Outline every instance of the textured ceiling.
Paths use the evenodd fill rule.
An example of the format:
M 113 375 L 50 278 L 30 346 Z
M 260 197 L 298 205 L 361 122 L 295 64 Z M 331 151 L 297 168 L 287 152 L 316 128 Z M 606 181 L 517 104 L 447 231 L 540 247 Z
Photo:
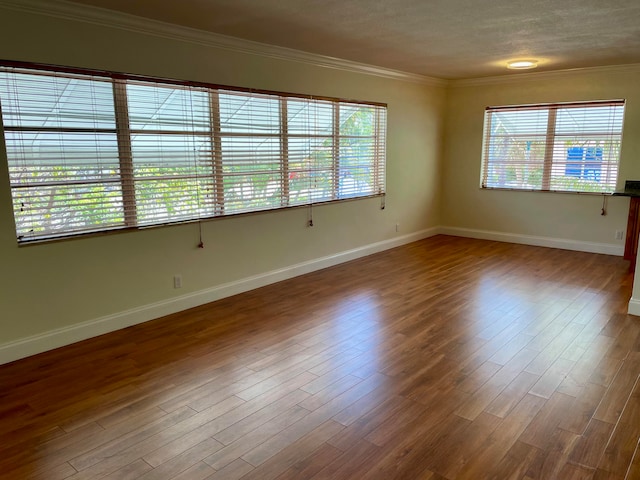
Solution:
M 77 2 L 231 36 L 423 75 L 448 79 L 470 78 L 506 74 L 505 61 L 518 58 L 534 58 L 540 61 L 539 70 L 553 70 L 582 67 L 640 63 L 640 0 L 191 0 L 169 1 L 146 0 L 73 0 Z

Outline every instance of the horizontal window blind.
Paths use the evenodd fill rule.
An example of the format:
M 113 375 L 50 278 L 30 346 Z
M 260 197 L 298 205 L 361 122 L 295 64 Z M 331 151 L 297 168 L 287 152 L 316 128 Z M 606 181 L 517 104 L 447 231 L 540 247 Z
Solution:
M 385 194 L 385 169 L 386 105 L 305 96 L 139 77 L 105 72 L 89 72 L 33 65 L 22 66 L 0 65 L 0 97 L 17 235 L 20 242 L 117 229 L 157 225 Z
M 488 107 L 485 116 L 481 187 L 486 188 L 497 188 L 588 193 L 613 193 L 617 184 L 624 112 L 624 100 L 496 107 Z

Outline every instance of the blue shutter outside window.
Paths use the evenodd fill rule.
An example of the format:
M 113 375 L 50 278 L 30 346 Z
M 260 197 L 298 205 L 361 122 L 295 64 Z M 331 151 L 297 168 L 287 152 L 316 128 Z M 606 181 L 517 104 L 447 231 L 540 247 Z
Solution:
M 565 175 L 581 179 L 599 182 L 602 164 L 602 160 L 603 152 L 601 147 L 571 147 L 567 149 L 567 160 L 565 168 Z

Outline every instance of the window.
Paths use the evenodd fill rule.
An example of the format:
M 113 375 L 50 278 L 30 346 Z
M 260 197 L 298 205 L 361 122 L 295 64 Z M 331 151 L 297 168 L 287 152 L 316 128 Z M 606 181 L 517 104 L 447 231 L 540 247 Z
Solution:
M 624 100 L 610 101 L 499 107 L 488 107 L 485 114 L 481 188 L 493 188 L 590 193 L 611 193 L 615 190 L 618 176 L 624 109 Z
M 108 230 L 142 227 L 385 194 L 385 174 L 386 106 L 327 98 L 315 98 L 272 92 L 260 92 L 217 86 L 45 66 L 4 63 L 0 68 L 0 97 L 16 229 L 19 243 Z

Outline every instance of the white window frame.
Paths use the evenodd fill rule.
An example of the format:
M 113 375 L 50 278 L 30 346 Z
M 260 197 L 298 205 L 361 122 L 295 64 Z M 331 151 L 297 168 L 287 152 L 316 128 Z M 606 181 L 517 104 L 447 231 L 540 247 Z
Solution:
M 485 113 L 481 167 L 480 188 L 485 189 L 516 190 L 593 194 L 610 194 L 615 191 L 618 178 L 624 114 L 625 100 L 594 101 L 487 107 Z M 569 122 L 565 119 L 571 116 L 571 111 L 583 114 Z M 580 159 L 571 158 L 571 149 L 575 150 Z M 575 123 L 575 129 L 570 128 L 571 121 Z
M 29 205 L 17 200 L 17 192 L 36 191 L 42 181 L 35 166 L 31 168 L 25 154 L 20 160 L 20 136 L 26 132 L 37 135 L 44 127 L 24 126 L 19 124 L 20 112 L 3 110 L 5 140 L 11 134 L 11 150 L 7 140 L 7 159 L 9 163 L 10 185 L 14 200 L 14 214 L 18 244 L 38 242 L 108 231 L 142 228 L 307 205 L 381 196 L 385 196 L 386 128 L 386 104 L 249 89 L 202 83 L 162 79 L 117 73 L 19 62 L 0 61 L 0 71 L 8 75 L 21 74 L 72 78 L 112 84 L 115 122 L 113 127 L 87 126 L 51 129 L 63 138 L 65 132 L 77 135 L 83 132 L 93 135 L 109 135 L 117 137 L 117 165 L 107 181 L 119 185 L 121 218 L 104 225 L 90 226 L 82 225 L 70 228 L 29 229 L 20 222 Z M 158 220 L 141 221 L 141 204 L 135 187 L 142 180 L 136 176 L 135 135 L 142 136 L 146 131 L 133 128 L 130 123 L 127 91 L 128 85 L 146 85 L 201 92 L 208 94 L 210 111 L 207 156 L 203 161 L 210 166 L 209 173 L 203 175 L 197 166 L 195 172 L 174 176 L 171 180 L 195 183 L 198 194 L 196 213 L 185 213 L 182 218 L 158 215 Z M 230 138 L 236 138 L 242 146 L 243 136 L 250 138 L 264 138 L 277 148 L 269 158 L 277 157 L 278 168 L 271 175 L 278 180 L 268 187 L 275 192 L 269 205 L 245 206 L 241 203 L 232 209 L 225 197 L 229 192 L 226 185 L 234 175 L 244 175 L 225 170 L 225 158 L 230 155 L 223 145 Z M 229 133 L 221 119 L 219 96 L 224 93 L 246 98 L 248 102 L 253 98 L 266 98 L 279 107 L 278 131 L 269 133 Z M 317 170 L 308 160 L 301 168 L 301 158 L 296 164 L 290 142 L 308 142 L 311 151 L 316 138 L 326 138 L 326 154 L 330 160 L 326 167 L 325 181 L 330 185 L 320 196 L 311 188 L 303 195 L 291 196 L 295 181 L 300 182 L 300 177 L 311 178 Z M 319 103 L 333 111 L 331 129 L 319 136 L 309 125 L 309 132 L 289 133 L 287 111 L 290 102 L 312 106 Z M 368 119 L 370 132 L 365 134 L 342 131 L 341 108 L 361 113 Z M 151 135 L 203 135 L 202 131 L 192 131 L 186 124 L 172 132 L 153 131 Z M 257 152 L 241 154 L 240 164 L 260 163 Z M 76 180 L 61 180 L 61 189 L 73 182 L 81 190 L 89 181 Z M 32 180 L 22 180 L 14 173 L 21 166 Z M 342 176 L 355 174 L 358 180 L 342 183 Z M 361 147 L 364 156 L 358 158 L 357 148 L 349 148 L 349 142 Z M 290 176 L 289 169 L 296 167 L 296 176 Z M 31 218 L 42 218 L 42 212 L 33 214 Z M 250 179 L 254 178 L 249 171 L 245 176 Z M 350 161 L 352 167 L 344 171 Z M 55 189 L 56 182 L 50 184 Z

